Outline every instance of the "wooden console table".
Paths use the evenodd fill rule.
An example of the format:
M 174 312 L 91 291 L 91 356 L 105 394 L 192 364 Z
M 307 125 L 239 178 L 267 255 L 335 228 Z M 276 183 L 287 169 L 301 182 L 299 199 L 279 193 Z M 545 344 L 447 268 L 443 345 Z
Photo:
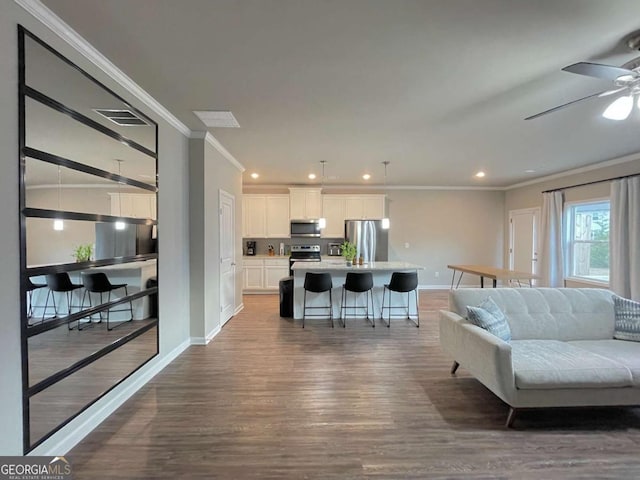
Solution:
M 462 277 L 464 273 L 474 274 L 480 276 L 480 280 L 481 288 L 484 288 L 484 278 L 486 277 L 493 280 L 493 287 L 497 288 L 497 280 L 516 281 L 526 280 L 531 287 L 532 285 L 532 280 L 540 278 L 538 276 L 529 272 L 514 271 L 512 270 L 480 265 L 448 265 L 448 268 L 453 270 L 453 275 L 451 284 L 451 288 L 453 290 L 456 272 L 460 272 L 460 275 L 456 284 L 455 288 L 458 288 Z

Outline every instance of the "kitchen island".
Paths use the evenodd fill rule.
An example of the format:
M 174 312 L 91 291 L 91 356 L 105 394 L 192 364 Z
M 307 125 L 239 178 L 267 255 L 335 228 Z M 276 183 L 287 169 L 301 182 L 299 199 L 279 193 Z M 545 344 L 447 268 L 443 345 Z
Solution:
M 306 272 L 326 272 L 331 273 L 333 286 L 332 295 L 332 306 L 334 318 L 339 318 L 340 312 L 342 287 L 348 272 L 371 272 L 373 276 L 373 314 L 374 318 L 380 318 L 384 285 L 389 283 L 392 273 L 397 271 L 408 272 L 422 270 L 421 266 L 405 262 L 393 261 L 382 261 L 362 265 L 346 266 L 345 260 L 324 260 L 320 262 L 295 262 L 292 267 L 294 282 L 294 297 L 293 302 L 295 319 L 302 319 L 303 313 L 304 289 L 304 279 Z M 307 297 L 307 306 L 319 306 L 327 303 L 328 294 L 315 295 L 310 293 Z M 392 295 L 392 306 L 398 306 L 406 305 L 406 295 L 396 294 Z M 357 300 L 357 305 L 364 306 L 365 294 L 360 294 Z M 349 292 L 349 304 L 353 303 L 354 294 Z M 411 301 L 411 316 L 416 314 L 413 308 L 413 301 Z

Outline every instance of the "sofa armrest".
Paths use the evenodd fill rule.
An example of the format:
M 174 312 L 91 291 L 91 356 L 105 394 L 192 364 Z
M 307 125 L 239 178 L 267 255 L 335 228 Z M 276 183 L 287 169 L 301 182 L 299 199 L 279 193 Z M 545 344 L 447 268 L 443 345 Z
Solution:
M 511 405 L 515 394 L 515 379 L 513 370 L 511 345 L 483 329 L 469 322 L 458 314 L 448 311 L 443 310 L 439 311 L 440 319 L 440 343 L 444 351 L 452 356 L 461 365 L 502 400 Z

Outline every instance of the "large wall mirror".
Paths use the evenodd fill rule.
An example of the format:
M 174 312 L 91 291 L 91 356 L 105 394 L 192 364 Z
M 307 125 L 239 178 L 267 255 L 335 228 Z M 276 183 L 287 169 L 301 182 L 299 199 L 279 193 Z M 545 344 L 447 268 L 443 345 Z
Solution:
M 152 358 L 158 353 L 157 202 L 157 124 L 116 94 L 19 25 L 20 180 L 22 343 L 24 452 L 31 451 Z

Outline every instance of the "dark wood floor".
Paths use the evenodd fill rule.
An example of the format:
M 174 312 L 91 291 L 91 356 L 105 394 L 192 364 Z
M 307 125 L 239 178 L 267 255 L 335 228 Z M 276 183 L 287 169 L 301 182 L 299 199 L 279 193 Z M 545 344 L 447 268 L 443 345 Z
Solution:
M 230 321 L 208 346 L 189 348 L 81 443 L 66 457 L 72 461 L 75 479 L 103 479 L 216 478 L 235 479 L 484 478 L 552 479 L 614 478 L 627 479 L 640 477 L 640 408 L 549 410 L 523 413 L 512 430 L 503 427 L 508 408 L 461 368 L 456 378 L 449 375 L 451 360 L 442 353 L 438 343 L 436 310 L 446 305 L 446 292 L 421 293 L 421 329 L 399 319 L 388 329 L 379 324 L 373 329 L 362 320 L 350 321 L 345 329 L 317 319 L 302 329 L 299 323 L 279 318 L 277 296 L 244 296 L 245 310 Z

